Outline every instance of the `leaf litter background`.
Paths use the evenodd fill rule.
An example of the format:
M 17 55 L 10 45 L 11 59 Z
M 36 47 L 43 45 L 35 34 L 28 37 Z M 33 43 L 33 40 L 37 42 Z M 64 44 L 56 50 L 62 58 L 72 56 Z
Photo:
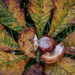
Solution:
M 41 8 L 41 11 L 40 12 L 41 15 L 45 16 L 45 18 L 43 17 L 38 15 L 39 13 L 37 12 L 38 14 L 37 14 L 34 12 L 34 15 L 38 16 L 40 19 L 39 19 L 38 20 L 36 18 L 34 19 L 34 16 L 33 17 L 32 16 L 30 17 L 29 13 L 32 14 L 32 12 L 30 13 L 31 10 L 27 10 L 26 5 L 28 5 L 28 1 L 26 0 L 25 1 L 22 1 L 22 6 L 21 7 L 25 9 L 25 14 L 26 16 L 25 16 L 25 19 L 26 19 L 26 24 L 28 27 L 32 27 L 33 26 L 35 28 L 35 26 L 36 26 L 37 34 L 39 32 L 39 34 L 38 34 L 38 38 L 43 35 L 42 34 L 49 34 L 52 35 L 53 37 L 55 37 L 57 44 L 64 40 L 65 43 L 65 46 L 66 46 L 66 53 L 68 53 L 68 54 L 65 54 L 65 58 L 61 59 L 60 62 L 58 62 L 57 64 L 54 65 L 54 64 L 51 64 L 49 68 L 49 65 L 48 65 L 47 64 L 45 65 L 45 72 L 47 75 L 50 75 L 51 74 L 52 75 L 52 74 L 60 75 L 64 73 L 65 75 L 69 74 L 69 75 L 74 75 L 75 74 L 75 72 L 73 71 L 75 67 L 74 66 L 75 66 L 75 61 L 73 59 L 75 59 L 75 56 L 74 55 L 75 55 L 75 41 L 74 41 L 75 38 L 74 38 L 75 36 L 74 36 L 75 34 L 74 33 L 75 33 L 74 29 L 75 30 L 75 26 L 74 25 L 75 25 L 74 21 L 75 21 L 75 5 L 72 7 L 72 5 L 75 2 L 74 0 L 71 0 L 72 2 L 69 2 L 70 0 L 63 0 L 63 4 L 65 3 L 65 1 L 66 1 L 66 4 L 64 5 L 61 4 L 62 3 L 61 0 L 59 1 L 59 0 L 56 0 L 55 3 L 53 3 L 56 8 L 56 9 L 52 9 L 52 8 L 55 8 L 53 7 L 51 8 L 51 6 L 50 5 L 48 9 L 52 9 L 52 13 L 50 13 L 49 11 L 47 13 L 50 13 L 49 15 L 46 16 L 44 14 L 46 14 L 45 11 L 47 11 L 45 8 L 46 8 L 46 6 L 45 7 L 43 6 L 43 9 Z M 13 31 L 10 29 L 9 28 L 15 29 L 15 31 L 20 32 L 21 30 L 23 30 L 24 27 L 25 25 L 24 23 L 25 23 L 25 20 L 23 24 L 24 26 L 23 27 L 21 22 L 21 26 L 22 28 L 19 28 L 20 26 L 18 23 L 17 26 L 14 28 L 14 25 L 16 25 L 16 23 L 15 22 L 14 23 L 9 23 L 9 20 L 4 19 L 6 20 L 6 22 L 8 21 L 8 23 L 5 25 L 8 26 L 9 28 L 5 27 L 6 29 L 10 34 L 12 36 L 12 38 L 9 36 L 9 34 L 5 31 L 5 29 L 2 30 L 2 28 L 0 30 L 1 33 L 0 34 L 2 34 L 2 37 L 5 37 L 3 40 L 0 41 L 2 42 L 1 44 L 2 45 L 1 47 L 3 46 L 4 47 L 5 46 L 5 49 L 0 48 L 3 50 L 7 50 L 7 46 L 10 47 L 9 50 L 18 50 L 18 46 L 17 43 L 15 41 L 17 41 L 17 37 L 19 37 L 17 36 L 19 34 L 17 33 L 17 35 L 16 35 L 16 32 Z M 46 0 L 41 0 L 38 2 L 38 0 L 35 1 L 35 0 L 32 0 L 32 2 L 34 6 L 33 7 L 35 8 L 35 6 L 38 6 L 36 4 L 38 4 L 39 2 L 42 3 L 42 1 L 43 1 L 43 5 L 46 5 L 47 3 L 46 3 Z M 8 67 L 8 69 L 5 69 L 5 67 L 1 66 L 1 70 L 3 71 L 3 70 L 8 70 L 8 71 L 4 71 L 4 75 L 7 72 L 7 74 L 9 74 L 9 72 L 8 72 L 9 70 L 8 70 L 9 68 L 12 69 L 11 66 L 10 66 L 11 64 L 8 65 L 7 63 L 6 68 Z M 12 9 L 9 11 L 12 12 L 14 14 L 14 17 L 13 16 L 9 17 L 9 19 L 12 17 L 12 20 L 15 21 L 13 20 L 15 16 L 15 17 L 20 14 L 18 14 L 19 12 L 18 12 L 20 8 L 18 9 L 16 13 L 15 12 L 11 11 Z M 45 25 L 46 24 L 46 26 L 43 27 L 43 29 L 41 29 L 42 30 L 42 34 L 40 34 L 40 32 L 39 31 L 40 31 L 39 28 L 41 28 L 41 27 L 38 27 L 36 25 L 38 25 L 38 24 L 36 24 L 37 22 L 36 21 L 38 21 L 40 26 L 42 26 L 44 24 Z M 28 62 L 28 64 L 26 65 L 26 69 L 29 67 L 33 64 L 35 63 L 35 60 L 34 59 L 32 59 L 33 60 L 32 62 Z M 10 38 L 11 41 L 13 41 L 13 42 L 11 42 L 11 44 L 9 44 L 10 42 L 9 41 L 6 41 L 6 39 L 5 38 Z M 6 53 L 1 52 L 1 54 L 0 54 L 1 56 L 0 57 L 3 57 L 3 54 L 5 57 Z M 17 51 L 16 54 L 23 54 L 20 51 Z M 15 67 L 14 70 L 12 70 L 11 75 L 13 73 L 13 74 L 16 74 L 14 73 Z M 48 18 L 48 21 L 47 21 L 47 19 L 45 21 L 44 20 L 46 17 Z M 7 57 L 9 60 L 8 61 L 12 61 L 12 60 L 10 60 L 10 58 L 9 57 Z M 10 10 L 11 4 L 8 6 Z M 14 45 L 13 45 L 14 47 L 12 48 L 12 46 L 11 45 L 14 43 Z M 15 41 L 12 40 L 13 37 L 15 39 Z M 15 56 L 15 58 L 13 60 L 14 60 L 17 56 L 14 55 L 13 57 Z M 50 15 L 51 14 L 51 17 L 50 18 L 48 18 Z M 8 34 L 8 37 L 4 36 Z M 12 56 L 10 53 L 8 56 Z M 70 57 L 70 58 L 66 58 L 66 56 Z M 11 63 L 15 65 L 16 64 L 16 62 L 15 63 Z M 40 7 L 42 7 L 42 5 L 39 5 Z M 2 64 L 3 59 L 1 59 L 2 61 L 1 61 Z M 29 2 L 31 2 L 31 0 L 29 0 Z M 51 0 L 47 0 L 51 2 Z M 7 17 L 9 14 L 6 15 Z M 72 17 L 71 16 L 74 16 L 74 18 Z M 59 32 L 63 31 L 62 33 Z M 56 34 L 60 33 L 59 35 Z M 15 11 L 16 9 L 13 9 Z M 13 27 L 11 26 L 13 24 Z M 74 26 L 71 26 L 71 24 Z M 52 28 L 53 28 L 53 31 L 52 31 Z M 15 44 L 16 44 L 16 47 L 15 47 Z M 5 60 L 8 60 L 4 58 Z M 22 71 L 20 75 L 22 74 Z M 13 5 L 12 7 L 14 7 Z M 44 12 L 42 13 L 42 11 Z M 62 13 L 61 11 L 63 11 Z M 67 13 L 67 15 L 65 15 Z M 60 17 L 59 15 L 61 15 Z M 31 17 L 33 18 L 31 19 Z M 0 20 L 0 22 L 2 21 Z M 2 24 L 4 24 L 3 22 Z M 57 25 L 59 25 L 58 27 Z M 66 29 L 65 31 L 64 29 Z M 70 34 L 69 36 L 68 34 Z M 15 38 L 14 36 L 16 36 Z M 9 44 L 8 46 L 7 44 Z M 70 56 L 69 54 L 71 54 Z M 73 55 L 72 57 L 71 55 Z M 72 58 L 71 60 L 70 58 Z M 20 62 L 18 62 L 19 64 Z M 44 19 L 41 18 L 44 18 Z M 2 27 L 1 25 L 0 26 Z M 69 28 L 68 28 L 69 25 Z M 5 42 L 4 42 L 5 39 Z M 7 62 L 7 61 L 4 61 Z M 35 4 L 35 3 L 37 3 Z M 64 7 L 65 6 L 65 8 Z M 63 7 L 61 8 L 61 7 Z M 73 8 L 71 9 L 71 8 Z M 64 10 L 64 9 L 66 9 Z M 72 13 L 72 12 L 74 12 Z M 72 15 L 70 16 L 70 15 Z M 62 19 L 62 18 L 64 18 Z M 22 20 L 20 19 L 20 20 Z M 35 21 L 35 20 L 37 20 Z M 46 23 L 46 22 L 48 22 Z M 60 23 L 60 22 L 62 22 Z M 9 25 L 8 24 L 9 23 Z M 49 31 L 49 30 L 51 30 Z M 39 36 L 39 35 L 41 35 Z M 17 48 L 15 49 L 15 48 Z M 41 63 L 41 64 L 43 64 Z M 60 69 L 60 71 L 59 70 Z M 0 73 L 2 73 L 0 72 Z M 8 0 L 7 0 L 8 1 Z M 8 3 L 8 2 L 7 2 Z M 35 3 L 34 2 L 35 2 Z M 72 2 L 73 2 L 73 3 Z M 46 4 L 45 3 L 46 3 Z M 52 4 L 51 4 L 52 5 Z M 36 9 L 37 9 L 37 8 Z M 38 8 L 39 9 L 39 8 Z M 5 10 L 4 10 L 5 11 Z M 69 10 L 69 11 L 68 11 Z M 29 11 L 29 12 L 28 12 Z M 67 12 L 68 11 L 68 12 Z M 44 13 L 44 14 L 43 14 Z M 17 14 L 17 15 L 16 14 Z M 62 15 L 61 14 L 62 14 Z M 4 15 L 5 16 L 5 15 Z M 48 17 L 47 17 L 48 16 Z M 70 16 L 70 17 L 69 16 Z M 33 19 L 33 20 L 32 20 Z M 56 21 L 57 20 L 57 21 Z M 61 21 L 60 21 L 61 20 Z M 74 21 L 73 21 L 74 20 Z M 17 22 L 17 21 L 16 21 Z M 34 22 L 33 21 L 34 21 Z M 39 21 L 40 21 L 40 22 Z M 42 22 L 41 22 L 42 21 Z M 54 24 L 53 24 L 54 23 Z M 73 23 L 73 24 L 72 23 Z M 35 26 L 34 26 L 35 25 Z M 65 26 L 64 26 L 65 25 Z M 50 27 L 51 26 L 51 27 Z M 54 27 L 53 27 L 54 26 Z M 18 27 L 18 28 L 17 27 Z M 45 29 L 44 28 L 45 28 Z M 51 29 L 50 29 L 51 28 Z M 19 31 L 18 30 L 19 30 Z M 38 31 L 39 30 L 39 31 Z M 63 30 L 64 30 L 64 31 Z M 44 31 L 44 32 L 43 31 Z M 73 31 L 74 31 L 74 32 Z M 49 32 L 49 33 L 48 32 Z M 72 33 L 71 33 L 72 32 Z M 71 34 L 70 33 L 71 33 Z M 4 35 L 3 35 L 4 34 Z M 57 36 L 56 36 L 57 35 Z M 68 35 L 68 36 L 67 35 Z M 56 36 L 56 37 L 55 37 Z M 67 36 L 67 37 L 66 36 Z M 66 38 L 65 37 L 66 37 Z M 65 39 L 64 39 L 65 38 Z M 2 42 L 3 41 L 3 42 Z M 9 43 L 8 42 L 9 42 Z M 4 45 L 3 45 L 4 44 Z M 19 58 L 19 57 L 18 57 Z M 17 61 L 17 60 L 16 60 Z M 23 62 L 23 61 L 22 62 Z M 62 62 L 62 63 L 61 62 Z M 52 65 L 52 66 L 51 65 Z M 63 65 L 63 66 L 62 65 Z M 10 67 L 9 67 L 10 66 Z M 47 67 L 48 67 L 48 68 Z M 47 68 L 47 69 L 46 68 Z M 20 69 L 19 69 L 20 70 Z

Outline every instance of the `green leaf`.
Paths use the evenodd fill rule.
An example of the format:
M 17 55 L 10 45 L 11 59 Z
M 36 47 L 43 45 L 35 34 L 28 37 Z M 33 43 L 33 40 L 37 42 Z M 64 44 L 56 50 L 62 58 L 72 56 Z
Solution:
M 15 42 L 13 38 L 11 38 L 11 37 L 1 24 L 0 25 L 0 50 L 6 51 L 7 50 L 18 50 L 19 48 L 19 47 L 16 41 Z
M 22 31 L 23 29 L 20 25 L 16 19 L 16 18 L 13 17 L 12 12 L 11 14 L 1 0 L 0 1 L 0 23 L 14 30 L 18 32 Z
M 8 9 L 13 15 L 19 23 L 22 28 L 26 28 L 26 24 L 24 12 L 24 9 L 19 8 L 21 7 L 21 1 L 17 0 L 3 0 L 3 2 Z
M 64 1 L 60 0 L 56 0 L 54 6 L 55 4 L 56 8 L 54 11 L 52 20 L 51 25 L 50 31 L 49 31 L 48 35 L 50 35 L 54 37 L 61 32 L 71 25 L 74 25 L 75 23 L 75 7 L 74 3 L 75 5 L 75 0 L 62 0 Z
M 51 15 L 52 5 L 52 0 L 29 0 L 29 3 L 27 7 L 30 14 L 35 24 L 35 25 L 37 32 L 38 38 L 40 38 L 42 36 L 43 32 L 44 29 L 48 19 L 49 19 Z

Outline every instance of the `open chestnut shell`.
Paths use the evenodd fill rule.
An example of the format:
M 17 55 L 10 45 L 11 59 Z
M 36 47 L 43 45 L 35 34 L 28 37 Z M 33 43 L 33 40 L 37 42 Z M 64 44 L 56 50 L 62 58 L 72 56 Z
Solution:
M 51 36 L 47 35 L 42 36 L 39 40 L 39 48 L 42 53 L 50 52 L 55 49 L 56 43 L 55 39 Z
M 65 50 L 65 46 L 63 42 L 59 44 L 56 46 L 56 42 L 54 38 L 53 37 L 48 35 L 46 35 L 42 36 L 39 40 L 39 48 L 42 53 L 45 53 L 43 54 L 42 54 L 40 58 L 42 58 L 40 59 L 46 63 L 50 63 L 48 64 L 53 63 L 54 63 L 58 61 L 63 57 Z
M 65 47 L 64 43 L 61 43 L 57 45 L 55 49 L 54 51 L 53 49 L 53 51 L 49 53 L 50 52 L 47 52 L 40 56 L 42 57 L 39 58 L 42 58 L 40 59 L 46 63 L 54 63 L 60 60 L 63 56 L 65 51 Z

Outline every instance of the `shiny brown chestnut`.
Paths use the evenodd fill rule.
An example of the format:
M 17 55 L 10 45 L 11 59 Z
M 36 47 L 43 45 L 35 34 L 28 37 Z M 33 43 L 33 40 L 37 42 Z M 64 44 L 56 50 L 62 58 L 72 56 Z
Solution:
M 50 52 L 55 49 L 56 43 L 55 39 L 51 36 L 47 35 L 42 36 L 39 40 L 39 48 L 42 53 L 49 52 Z

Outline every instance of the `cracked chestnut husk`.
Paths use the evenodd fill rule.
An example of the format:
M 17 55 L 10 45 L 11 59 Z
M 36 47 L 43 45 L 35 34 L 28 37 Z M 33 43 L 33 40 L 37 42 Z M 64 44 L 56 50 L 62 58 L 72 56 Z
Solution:
M 34 50 L 35 52 L 38 48 L 38 39 L 36 34 L 35 33 L 34 40 Z

